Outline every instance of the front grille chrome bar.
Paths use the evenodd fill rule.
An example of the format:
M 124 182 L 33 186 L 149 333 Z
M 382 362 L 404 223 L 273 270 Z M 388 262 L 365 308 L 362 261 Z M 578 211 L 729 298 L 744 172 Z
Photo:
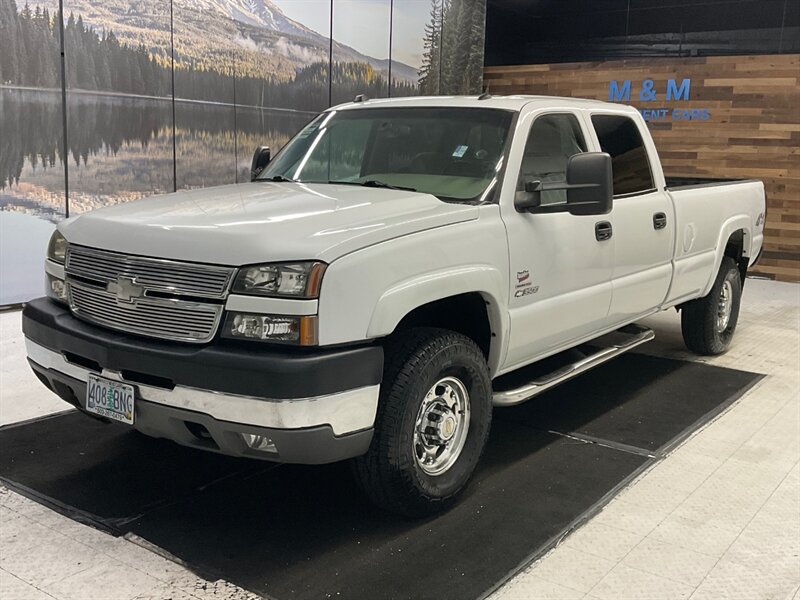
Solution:
M 222 302 L 227 296 L 235 268 L 128 255 L 115 252 L 71 245 L 67 252 L 65 269 L 69 303 L 74 315 L 94 324 L 124 332 L 168 340 L 202 343 L 212 340 L 218 328 L 224 308 Z
M 223 299 L 227 294 L 234 271 L 231 267 L 218 266 L 128 255 L 115 252 L 79 246 L 70 245 L 67 252 L 66 265 L 66 275 L 104 283 L 116 282 L 120 276 L 135 279 L 137 283 L 150 290 L 166 294 L 215 299 Z
M 221 304 L 190 302 L 174 299 L 148 298 L 140 298 L 130 303 L 119 302 L 115 295 L 104 290 L 71 281 L 67 284 L 71 310 L 78 317 L 98 325 L 125 332 L 169 340 L 201 343 L 210 341 L 214 336 L 220 321 L 223 309 Z

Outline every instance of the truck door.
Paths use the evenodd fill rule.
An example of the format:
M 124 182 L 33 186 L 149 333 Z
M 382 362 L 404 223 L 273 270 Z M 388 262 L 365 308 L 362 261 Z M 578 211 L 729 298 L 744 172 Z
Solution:
M 613 274 L 613 296 L 608 319 L 609 325 L 626 323 L 652 312 L 664 302 L 672 279 L 672 262 L 675 233 L 675 220 L 672 202 L 664 189 L 663 178 L 658 163 L 654 164 L 655 150 L 650 137 L 644 132 L 649 145 L 645 143 L 639 123 L 626 114 L 592 114 L 591 119 L 601 151 L 609 153 L 612 158 L 614 197 L 612 215 L 614 224 L 615 254 Z
M 587 135 L 577 114 L 564 111 L 522 117 L 518 126 L 501 201 L 501 213 L 508 234 L 510 274 L 509 308 L 510 326 L 509 342 L 503 370 L 509 370 L 569 346 L 605 325 L 611 298 L 611 280 L 614 252 L 614 238 L 604 233 L 611 230 L 611 216 L 575 216 L 566 212 L 546 214 L 517 211 L 514 206 L 514 194 L 525 194 L 524 187 L 527 181 L 564 181 L 568 157 L 587 150 Z M 542 205 L 566 202 L 565 191 L 542 192 Z

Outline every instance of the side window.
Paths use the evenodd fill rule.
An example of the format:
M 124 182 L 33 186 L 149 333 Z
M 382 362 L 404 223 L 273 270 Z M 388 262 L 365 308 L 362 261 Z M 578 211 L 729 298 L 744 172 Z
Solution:
M 531 126 L 524 153 L 518 180 L 517 191 L 522 193 L 526 182 L 537 180 L 544 182 L 559 182 L 565 180 L 567 163 L 572 155 L 586 151 L 586 146 L 577 118 L 570 114 L 551 114 L 538 117 Z M 566 190 L 554 190 L 542 192 L 542 204 L 566 203 Z
M 638 193 L 653 190 L 654 184 L 646 150 L 639 129 L 633 120 L 627 117 L 612 115 L 593 115 L 592 120 L 602 151 L 608 153 L 612 159 L 613 181 L 613 191 L 615 196 Z

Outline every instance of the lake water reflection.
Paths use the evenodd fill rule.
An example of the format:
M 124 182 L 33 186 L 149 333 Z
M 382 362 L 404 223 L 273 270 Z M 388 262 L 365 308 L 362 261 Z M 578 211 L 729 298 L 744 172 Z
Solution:
M 25 218 L 2 215 L 3 255 L 15 260 L 3 262 L 0 278 L 0 305 L 29 299 L 42 294 L 41 261 L 52 224 L 63 218 L 66 208 L 60 91 L 0 88 L 0 137 L 3 141 L 0 156 L 0 212 L 25 213 Z M 69 92 L 67 104 L 69 177 L 70 181 L 69 215 L 173 190 L 172 100 Z M 178 188 L 201 187 L 248 180 L 250 160 L 255 146 L 265 144 L 275 151 L 315 115 L 311 114 L 236 106 L 213 104 L 178 101 L 176 105 L 176 169 Z
M 70 214 L 154 194 L 173 191 L 172 109 L 171 100 L 123 96 L 69 93 L 67 102 L 70 191 Z M 0 181 L 3 185 L 0 209 L 27 212 L 55 220 L 65 212 L 60 91 L 0 89 L 0 130 L 4 139 L 0 165 Z M 258 144 L 266 144 L 277 150 L 314 115 L 238 106 L 234 112 L 233 106 L 177 101 L 176 106 L 176 139 L 178 188 L 199 187 L 246 180 L 252 151 Z

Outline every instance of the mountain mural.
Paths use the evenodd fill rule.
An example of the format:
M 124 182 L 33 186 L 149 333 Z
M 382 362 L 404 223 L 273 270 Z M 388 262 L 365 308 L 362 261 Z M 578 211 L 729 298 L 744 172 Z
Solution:
M 326 16 L 330 6 L 323 0 L 292 5 L 275 0 L 64 0 L 65 77 L 61 77 L 59 0 L 0 0 L 0 219 L 18 232 L 14 237 L 0 235 L 3 256 L 13 265 L 25 265 L 25 256 L 41 262 L 49 228 L 42 239 L 39 218 L 56 222 L 65 216 L 178 189 L 247 181 L 252 148 L 265 144 L 277 151 L 315 114 L 333 104 L 352 100 L 357 93 L 379 98 L 422 94 L 477 93 L 481 87 L 485 0 L 395 0 L 391 16 L 380 22 L 358 2 L 334 4 L 335 31 L 345 24 L 350 45 L 329 41 Z M 22 280 L 12 269 L 0 276 L 0 304 L 33 298 L 41 293 L 39 280 Z M 394 57 L 409 57 L 415 68 L 393 59 L 391 66 L 385 55 L 391 40 Z M 324 14 L 288 10 L 312 4 Z
M 271 0 L 173 0 L 174 39 L 177 67 L 188 65 L 224 72 L 236 68 L 237 74 L 281 80 L 291 79 L 299 69 L 315 62 L 328 62 L 329 38 L 288 17 Z M 72 15 L 97 33 L 113 32 L 120 43 L 132 46 L 144 45 L 149 53 L 163 61 L 169 60 L 170 36 L 169 3 L 159 0 L 64 0 L 65 19 Z M 334 55 L 339 62 L 356 62 L 368 64 L 378 73 L 388 75 L 389 60 L 368 56 L 349 46 L 334 41 Z M 418 78 L 417 69 L 397 61 L 392 61 L 392 77 L 403 82 L 416 83 Z M 38 6 L 57 15 L 58 0 L 34 0 L 28 3 L 32 11 Z

